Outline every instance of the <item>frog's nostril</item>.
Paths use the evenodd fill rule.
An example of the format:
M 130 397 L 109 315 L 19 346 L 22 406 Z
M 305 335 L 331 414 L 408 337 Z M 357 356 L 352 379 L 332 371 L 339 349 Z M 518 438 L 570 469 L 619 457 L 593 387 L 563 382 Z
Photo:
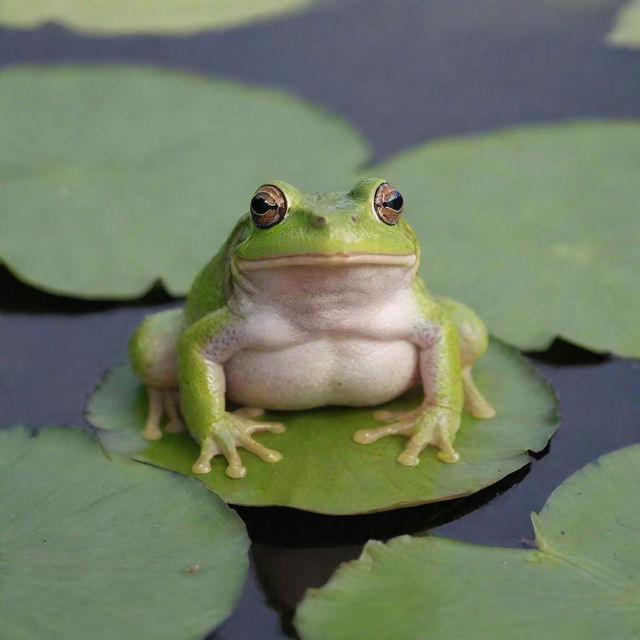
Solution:
M 314 225 L 317 227 L 322 227 L 326 225 L 327 221 L 326 217 L 322 216 L 316 216 L 314 220 Z

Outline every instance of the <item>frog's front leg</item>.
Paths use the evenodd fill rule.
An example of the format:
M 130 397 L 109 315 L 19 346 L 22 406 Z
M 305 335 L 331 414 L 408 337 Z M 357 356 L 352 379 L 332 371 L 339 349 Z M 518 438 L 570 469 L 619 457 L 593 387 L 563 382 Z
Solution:
M 217 455 L 224 455 L 228 464 L 226 472 L 229 477 L 240 478 L 247 474 L 237 449 L 243 447 L 254 453 L 267 462 L 275 462 L 281 459 L 281 454 L 256 442 L 252 436 L 256 432 L 267 430 L 278 434 L 285 430 L 281 423 L 263 422 L 253 420 L 263 414 L 259 408 L 244 408 L 232 413 L 225 410 L 225 378 L 223 364 L 231 355 L 242 347 L 241 330 L 236 319 L 228 309 L 224 308 L 207 315 L 183 332 L 178 343 L 178 370 L 182 412 L 186 420 L 189 430 L 200 446 L 200 455 L 191 468 L 194 473 L 203 474 L 211 472 L 211 459 Z
M 452 446 L 460 424 L 463 401 L 463 392 L 457 332 L 454 326 L 443 314 L 440 318 L 438 325 L 425 325 L 418 343 L 421 348 L 420 357 L 420 371 L 425 397 L 421 405 L 412 411 L 404 412 L 379 411 L 374 414 L 374 418 L 389 422 L 386 426 L 370 429 L 363 429 L 356 432 L 353 437 L 356 442 L 364 444 L 372 443 L 384 436 L 398 434 L 408 437 L 409 441 L 404 450 L 396 459 L 403 465 L 414 466 L 418 464 L 420 453 L 429 445 L 434 445 L 439 449 L 438 458 L 445 462 L 458 462 L 459 455 Z

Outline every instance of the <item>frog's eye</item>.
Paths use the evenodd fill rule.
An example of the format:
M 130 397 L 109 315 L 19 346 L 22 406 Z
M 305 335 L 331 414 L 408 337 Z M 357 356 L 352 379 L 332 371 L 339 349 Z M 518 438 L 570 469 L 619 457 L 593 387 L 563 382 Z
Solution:
M 285 216 L 287 209 L 287 202 L 284 193 L 277 187 L 273 185 L 262 185 L 251 199 L 250 210 L 252 218 L 256 226 L 264 229 L 273 226 L 281 221 Z
M 377 215 L 386 225 L 393 225 L 397 224 L 403 211 L 404 202 L 401 193 L 387 183 L 383 183 L 377 188 L 374 198 L 374 207 Z

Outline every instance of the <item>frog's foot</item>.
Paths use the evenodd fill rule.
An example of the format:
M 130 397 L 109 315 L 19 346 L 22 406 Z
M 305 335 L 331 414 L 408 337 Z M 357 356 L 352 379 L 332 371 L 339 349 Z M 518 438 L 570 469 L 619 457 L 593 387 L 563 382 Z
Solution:
M 462 376 L 464 392 L 464 407 L 465 411 L 475 418 L 480 419 L 486 419 L 494 417 L 496 414 L 495 409 L 491 406 L 478 389 L 472 377 L 472 364 L 465 364 L 462 368 Z
M 217 455 L 224 455 L 228 463 L 226 474 L 232 478 L 243 478 L 246 474 L 246 469 L 242 463 L 237 448 L 242 447 L 252 452 L 266 462 L 273 463 L 278 461 L 283 457 L 279 452 L 268 448 L 257 442 L 251 435 L 257 432 L 266 431 L 277 433 L 283 433 L 285 429 L 283 423 L 273 422 L 258 422 L 253 419 L 263 415 L 264 410 L 251 407 L 244 407 L 226 415 L 220 422 L 214 436 L 206 437 L 202 440 L 200 455 L 192 467 L 192 472 L 198 474 L 205 474 L 211 472 L 211 459 Z
M 460 421 L 460 414 L 452 410 L 423 403 L 415 409 L 407 412 L 378 411 L 374 413 L 374 419 L 390 423 L 385 426 L 357 431 L 353 436 L 354 441 L 363 444 L 368 444 L 388 435 L 402 435 L 408 437 L 409 441 L 404 450 L 397 458 L 398 462 L 404 465 L 413 466 L 418 465 L 420 453 L 429 445 L 434 445 L 439 449 L 438 458 L 444 462 L 455 463 L 461 458 L 453 447 L 453 440 L 458 429 Z
M 161 424 L 165 414 L 167 418 L 167 423 L 164 430 L 171 433 L 179 433 L 185 429 L 179 409 L 179 395 L 177 391 L 147 387 L 148 401 L 148 410 L 146 422 L 141 434 L 145 440 L 157 440 L 162 438 L 162 433 Z
M 160 425 L 163 413 L 163 394 L 162 390 L 150 387 L 147 387 L 148 403 L 148 410 L 145 425 L 142 431 L 142 435 L 145 440 L 157 440 L 163 437 Z

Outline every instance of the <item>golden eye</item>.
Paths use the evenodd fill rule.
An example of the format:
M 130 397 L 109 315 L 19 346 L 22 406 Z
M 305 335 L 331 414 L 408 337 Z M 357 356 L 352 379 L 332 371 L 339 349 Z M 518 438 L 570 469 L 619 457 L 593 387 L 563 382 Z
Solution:
M 374 198 L 374 207 L 377 215 L 381 221 L 388 225 L 393 225 L 397 224 L 403 211 L 404 202 L 401 193 L 387 183 L 383 183 L 377 188 Z
M 277 187 L 273 185 L 262 185 L 252 198 L 250 206 L 250 212 L 254 222 L 257 227 L 265 229 L 273 226 L 281 221 L 285 216 L 287 209 L 287 202 L 284 193 Z

